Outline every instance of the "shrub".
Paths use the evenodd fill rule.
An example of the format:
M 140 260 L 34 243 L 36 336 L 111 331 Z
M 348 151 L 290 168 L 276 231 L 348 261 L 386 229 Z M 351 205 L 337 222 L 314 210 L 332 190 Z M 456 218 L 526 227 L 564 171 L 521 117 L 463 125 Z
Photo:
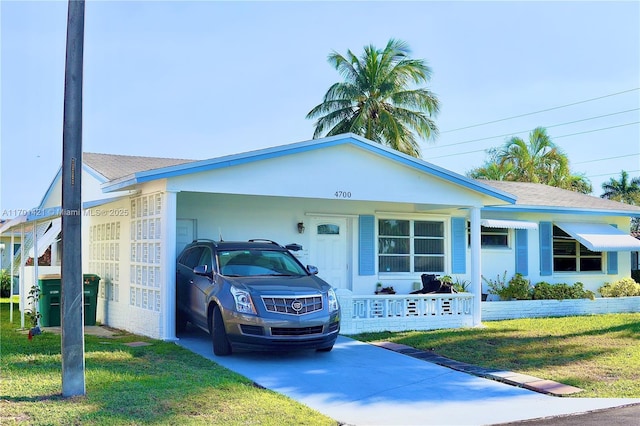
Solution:
M 501 299 L 506 300 L 505 298 L 508 294 L 506 281 L 506 277 L 507 271 L 505 271 L 501 278 L 499 274 L 498 274 L 495 281 L 491 279 L 487 279 L 486 277 L 482 276 L 482 280 L 487 284 L 488 290 L 489 293 L 498 295 Z
M 453 287 L 456 291 L 460 293 L 465 292 L 469 292 L 470 281 L 464 280 L 458 278 L 457 277 L 453 283 Z
M 640 296 L 640 285 L 631 278 L 624 278 L 612 283 L 606 283 L 598 290 L 603 297 L 617 297 L 636 296 Z
M 532 290 L 530 280 L 526 279 L 522 274 L 516 273 L 514 277 L 509 281 L 507 288 L 509 290 L 511 298 L 522 300 L 532 299 Z
M 531 299 L 532 295 L 530 281 L 522 276 L 519 272 L 506 283 L 506 270 L 501 279 L 499 274 L 496 280 L 487 279 L 484 277 L 481 278 L 487 283 L 490 293 L 498 295 L 502 300 L 520 299 L 521 300 Z
M 595 296 L 594 293 L 588 290 L 584 290 L 582 282 L 576 282 L 571 286 L 565 283 L 551 284 L 544 282 L 538 282 L 533 289 L 533 299 L 540 300 L 544 300 L 555 299 L 559 300 L 566 299 L 580 299 L 587 298 L 593 300 Z
M 10 297 L 10 293 L 12 284 L 12 278 L 8 271 L 3 269 L 4 270 L 0 270 L 0 297 Z
M 470 281 L 464 280 L 457 277 L 454 278 L 449 275 L 446 275 L 439 278 L 439 279 L 443 284 L 447 284 L 451 285 L 456 292 L 468 292 L 469 284 L 470 286 Z

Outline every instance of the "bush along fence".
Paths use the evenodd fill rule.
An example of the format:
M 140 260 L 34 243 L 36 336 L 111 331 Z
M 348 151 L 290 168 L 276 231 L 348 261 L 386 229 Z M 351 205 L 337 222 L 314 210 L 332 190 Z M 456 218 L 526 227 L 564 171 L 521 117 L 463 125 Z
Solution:
M 497 276 L 495 280 L 483 278 L 491 293 L 499 296 L 501 300 L 494 302 L 483 302 L 482 307 L 482 320 L 496 320 L 520 318 L 550 317 L 629 312 L 640 312 L 640 285 L 631 278 L 625 278 L 612 283 L 606 283 L 597 290 L 602 297 L 596 298 L 594 293 L 584 289 L 582 282 L 577 282 L 572 285 L 563 283 L 555 284 L 541 282 L 531 285 L 530 281 L 518 273 L 507 282 L 506 273 L 501 276 Z

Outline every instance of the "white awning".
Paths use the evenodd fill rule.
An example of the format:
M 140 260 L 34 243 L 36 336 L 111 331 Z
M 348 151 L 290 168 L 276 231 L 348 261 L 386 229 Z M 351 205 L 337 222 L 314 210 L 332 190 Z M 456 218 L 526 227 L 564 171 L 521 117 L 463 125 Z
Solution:
M 524 229 L 530 229 L 534 230 L 538 229 L 537 223 L 533 222 L 513 220 L 484 219 L 481 219 L 481 225 L 485 227 L 496 228 Z
M 640 251 L 640 240 L 637 239 L 608 224 L 596 223 L 577 223 L 555 222 L 556 225 L 590 250 L 599 252 L 614 251 Z
M 56 218 L 51 223 L 51 227 L 42 235 L 38 235 L 37 243 L 38 249 L 38 258 L 43 255 L 47 248 L 53 244 L 56 240 L 61 231 L 61 218 Z M 33 245 L 29 251 L 29 257 L 34 257 L 34 250 Z

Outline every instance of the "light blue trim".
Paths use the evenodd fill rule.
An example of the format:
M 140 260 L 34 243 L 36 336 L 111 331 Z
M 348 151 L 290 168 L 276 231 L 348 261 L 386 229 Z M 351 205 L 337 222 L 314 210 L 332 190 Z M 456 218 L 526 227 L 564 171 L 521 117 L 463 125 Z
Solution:
M 61 178 L 61 166 L 57 172 L 53 180 L 50 184 L 48 188 L 40 202 L 37 208 L 41 209 L 51 194 L 56 184 Z M 86 172 L 90 175 L 98 180 L 101 185 L 107 182 L 107 179 L 102 175 L 89 166 L 84 163 L 82 170 Z
M 601 209 L 587 210 L 580 208 L 570 209 L 572 208 L 542 207 L 520 207 L 515 205 L 502 207 L 498 206 L 488 207 L 483 207 L 482 211 L 500 212 L 505 213 L 505 212 L 512 213 L 516 212 L 521 213 L 545 213 L 557 215 L 558 214 L 568 214 L 586 216 L 592 216 L 596 215 L 603 216 L 615 216 L 636 217 L 640 217 L 640 212 L 636 212 L 621 210 L 603 210 Z
M 95 178 L 101 183 L 105 183 L 109 180 L 104 176 L 91 167 L 85 164 L 83 164 L 83 170 L 87 172 L 90 175 Z
M 523 275 L 524 276 L 528 275 L 528 229 L 515 229 L 515 272 Z
M 110 192 L 118 190 L 134 185 L 154 180 L 174 177 L 194 173 L 213 170 L 268 159 L 335 146 L 350 144 L 375 154 L 448 181 L 474 191 L 514 204 L 517 198 L 506 192 L 498 190 L 482 183 L 394 150 L 351 133 L 302 142 L 205 160 L 186 163 L 137 173 L 103 184 L 102 187 L 105 192 Z
M 61 216 L 62 212 L 62 206 L 57 206 L 55 207 L 45 208 L 41 208 L 33 209 L 26 217 L 26 222 L 33 221 L 39 221 L 50 218 Z M 83 217 L 85 214 L 84 210 L 116 201 L 128 198 L 128 194 L 123 196 L 121 196 L 89 201 L 83 203 L 82 206 L 83 211 L 82 213 Z
M 540 262 L 540 276 L 551 276 L 553 272 L 553 224 L 550 222 L 539 222 Z
M 35 209 L 26 216 L 26 222 L 41 221 L 47 219 L 54 218 L 60 216 L 62 210 L 59 206 L 57 207 L 43 208 L 39 208 Z
M 369 276 L 375 274 L 375 263 L 376 259 L 375 244 L 375 217 L 372 215 L 359 215 L 359 234 L 358 238 L 359 256 L 359 276 Z
M 61 167 L 60 167 L 57 172 L 49 186 L 38 205 L 38 209 L 42 209 L 47 199 L 48 199 L 52 192 L 55 185 L 56 185 L 57 181 L 61 179 Z
M 467 231 L 466 227 L 467 219 L 463 217 L 452 217 L 451 220 L 452 236 L 451 241 L 452 259 L 451 272 L 455 274 L 466 274 L 466 241 Z

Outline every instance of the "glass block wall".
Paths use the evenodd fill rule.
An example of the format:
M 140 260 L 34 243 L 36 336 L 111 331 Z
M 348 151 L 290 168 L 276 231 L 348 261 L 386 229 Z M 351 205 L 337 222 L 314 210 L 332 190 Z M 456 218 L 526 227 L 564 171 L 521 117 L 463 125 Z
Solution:
M 131 199 L 130 256 L 130 281 L 129 304 L 140 308 L 159 312 L 161 308 L 161 287 L 162 283 L 161 268 L 161 218 L 163 197 L 161 193 L 136 197 Z

